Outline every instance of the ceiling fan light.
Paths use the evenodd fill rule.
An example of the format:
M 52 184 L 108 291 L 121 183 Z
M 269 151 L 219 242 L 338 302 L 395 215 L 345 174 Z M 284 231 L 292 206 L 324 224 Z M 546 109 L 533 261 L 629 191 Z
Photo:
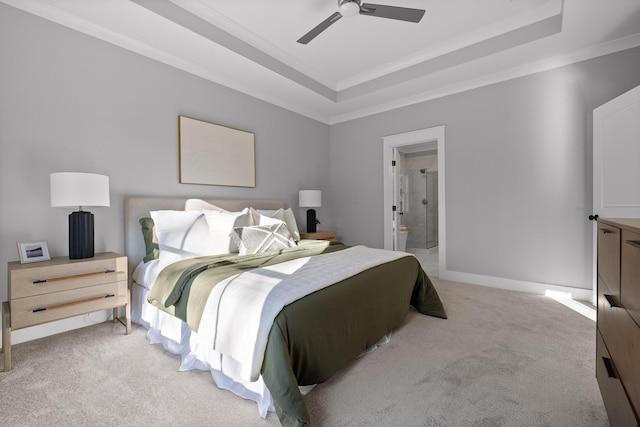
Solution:
M 360 11 L 360 7 L 358 3 L 353 1 L 346 1 L 339 5 L 340 10 L 340 14 L 345 17 L 351 17 L 356 16 L 359 12 Z

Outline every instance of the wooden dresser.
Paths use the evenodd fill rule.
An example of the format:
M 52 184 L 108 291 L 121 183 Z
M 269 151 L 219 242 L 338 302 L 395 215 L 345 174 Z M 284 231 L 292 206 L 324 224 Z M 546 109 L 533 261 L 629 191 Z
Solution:
M 640 219 L 609 219 L 599 218 L 598 223 L 597 254 L 598 288 L 596 354 L 596 375 L 611 426 L 640 426 Z
M 93 258 L 79 259 L 70 259 L 66 257 L 53 258 L 49 261 L 24 264 L 17 262 L 8 262 L 8 273 L 9 301 L 3 302 L 2 329 L 4 360 L 4 370 L 8 372 L 11 368 L 11 331 L 101 310 L 113 309 L 114 321 L 118 320 L 117 307 L 125 307 L 125 321 L 126 333 L 130 334 L 130 313 L 127 266 L 127 257 L 112 252 L 96 254 Z

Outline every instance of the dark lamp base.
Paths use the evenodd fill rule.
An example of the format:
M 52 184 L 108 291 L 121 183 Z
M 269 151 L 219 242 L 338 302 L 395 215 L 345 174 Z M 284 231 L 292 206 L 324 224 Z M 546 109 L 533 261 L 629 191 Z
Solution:
M 92 213 L 84 211 L 77 211 L 69 214 L 69 259 L 77 259 L 90 258 L 94 256 L 94 216 Z
M 315 233 L 316 231 L 316 226 L 317 222 L 316 215 L 316 211 L 313 209 L 308 209 L 307 212 L 307 232 L 310 233 Z

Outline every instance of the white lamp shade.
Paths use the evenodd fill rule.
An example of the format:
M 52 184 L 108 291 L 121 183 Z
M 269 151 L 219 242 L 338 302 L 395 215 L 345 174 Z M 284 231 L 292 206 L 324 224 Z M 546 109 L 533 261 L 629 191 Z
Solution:
M 66 207 L 99 206 L 110 207 L 109 186 L 109 177 L 104 175 L 86 173 L 64 172 L 50 174 L 50 181 L 51 203 L 51 207 Z
M 321 190 L 299 190 L 299 207 L 321 207 Z

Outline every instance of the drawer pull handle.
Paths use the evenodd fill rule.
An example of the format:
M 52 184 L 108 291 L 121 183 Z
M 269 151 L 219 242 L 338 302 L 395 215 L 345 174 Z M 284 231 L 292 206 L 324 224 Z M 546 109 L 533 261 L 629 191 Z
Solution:
M 603 232 L 603 234 L 609 234 L 614 233 L 614 231 L 607 229 L 601 229 L 599 230 Z
M 627 240 L 626 243 L 635 248 L 640 249 L 640 242 L 638 241 Z
M 612 362 L 611 359 L 610 359 L 606 357 L 602 357 L 603 361 L 604 364 L 609 378 L 618 378 L 616 374 L 616 372 Z
M 610 305 L 611 308 L 619 308 L 612 295 L 606 294 L 604 294 L 604 296 L 607 301 Z
M 33 284 L 50 283 L 60 281 L 80 278 L 112 273 L 116 271 L 112 269 L 106 269 L 108 270 L 89 273 L 79 274 L 80 275 L 67 276 L 49 279 L 37 279 L 32 281 Z
M 47 307 L 42 307 L 34 309 L 33 312 L 39 312 L 49 310 L 53 310 L 67 307 L 80 304 L 97 301 L 103 299 L 109 298 L 115 296 L 115 294 L 107 294 L 107 295 L 95 297 L 83 300 L 60 304 Z

